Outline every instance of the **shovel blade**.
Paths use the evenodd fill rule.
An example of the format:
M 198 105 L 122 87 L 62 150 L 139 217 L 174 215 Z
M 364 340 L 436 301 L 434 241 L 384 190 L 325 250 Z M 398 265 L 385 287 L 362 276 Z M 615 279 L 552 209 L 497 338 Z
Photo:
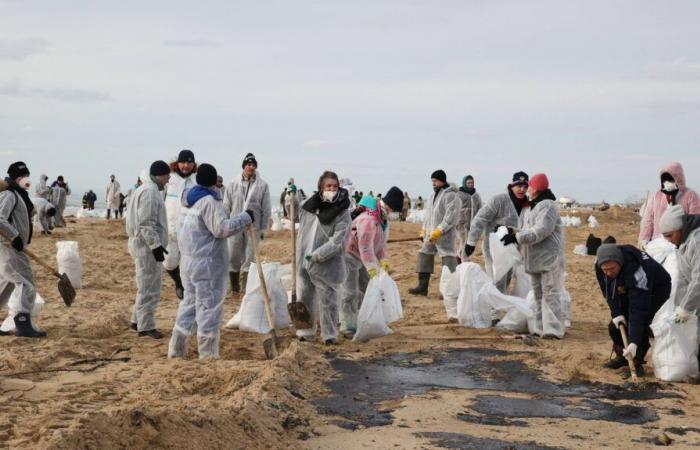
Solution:
M 63 273 L 60 277 L 57 286 L 60 294 L 66 306 L 71 306 L 74 301 L 76 296 L 76 292 L 67 274 Z
M 289 314 L 291 318 L 296 329 L 308 329 L 312 327 L 312 323 L 311 316 L 305 304 L 297 301 L 292 302 L 287 304 Z
M 290 339 L 287 337 L 280 337 L 276 335 L 268 335 L 263 342 L 263 347 L 265 355 L 267 360 L 273 360 L 279 356 L 290 344 Z

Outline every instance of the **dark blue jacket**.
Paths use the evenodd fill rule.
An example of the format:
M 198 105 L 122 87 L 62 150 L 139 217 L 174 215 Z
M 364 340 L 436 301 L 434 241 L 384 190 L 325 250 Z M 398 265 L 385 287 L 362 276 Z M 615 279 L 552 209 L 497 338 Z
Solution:
M 661 265 L 647 254 L 630 245 L 618 245 L 624 256 L 624 263 L 621 271 L 616 279 L 608 279 L 603 273 L 598 264 L 595 265 L 596 275 L 602 292 L 611 310 L 611 317 L 624 316 L 628 322 L 629 341 L 640 345 L 645 327 L 648 327 L 657 311 L 669 297 L 671 289 L 671 277 Z

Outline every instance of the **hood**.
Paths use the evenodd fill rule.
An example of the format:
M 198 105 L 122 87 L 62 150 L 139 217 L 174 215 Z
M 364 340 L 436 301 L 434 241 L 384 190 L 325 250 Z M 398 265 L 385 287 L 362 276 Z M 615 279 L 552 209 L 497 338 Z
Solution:
M 688 237 L 692 232 L 700 227 L 700 215 L 685 215 L 683 218 L 683 227 L 681 230 L 682 232 L 681 243 L 685 243 Z
M 664 173 L 669 173 L 674 179 L 678 185 L 679 189 L 686 189 L 686 180 L 684 175 L 684 171 L 681 163 L 673 161 L 675 162 L 671 162 L 664 167 L 662 169 L 659 173 L 659 178 Z

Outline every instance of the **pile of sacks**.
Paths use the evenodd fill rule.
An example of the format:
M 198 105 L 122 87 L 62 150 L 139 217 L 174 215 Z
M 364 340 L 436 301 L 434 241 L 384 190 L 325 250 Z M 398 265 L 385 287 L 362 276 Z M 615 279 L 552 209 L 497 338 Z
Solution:
M 425 220 L 425 215 L 426 211 L 424 210 L 410 209 L 406 219 L 406 221 L 412 223 L 423 224 Z

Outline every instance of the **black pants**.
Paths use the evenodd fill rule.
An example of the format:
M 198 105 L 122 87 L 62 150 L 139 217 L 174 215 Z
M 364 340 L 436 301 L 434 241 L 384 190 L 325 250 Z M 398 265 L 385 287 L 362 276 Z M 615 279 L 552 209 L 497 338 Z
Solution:
M 642 336 L 641 342 L 637 343 L 638 346 L 635 358 L 644 362 L 644 358 L 650 347 L 650 336 L 652 336 L 651 329 L 649 328 L 649 324 L 645 324 Z M 616 327 L 611 320 L 608 327 L 609 334 L 612 340 L 614 345 L 620 349 L 625 349 L 624 344 L 620 330 Z M 625 317 L 628 324 L 629 322 L 629 318 Z M 626 325 L 626 330 L 629 330 Z

